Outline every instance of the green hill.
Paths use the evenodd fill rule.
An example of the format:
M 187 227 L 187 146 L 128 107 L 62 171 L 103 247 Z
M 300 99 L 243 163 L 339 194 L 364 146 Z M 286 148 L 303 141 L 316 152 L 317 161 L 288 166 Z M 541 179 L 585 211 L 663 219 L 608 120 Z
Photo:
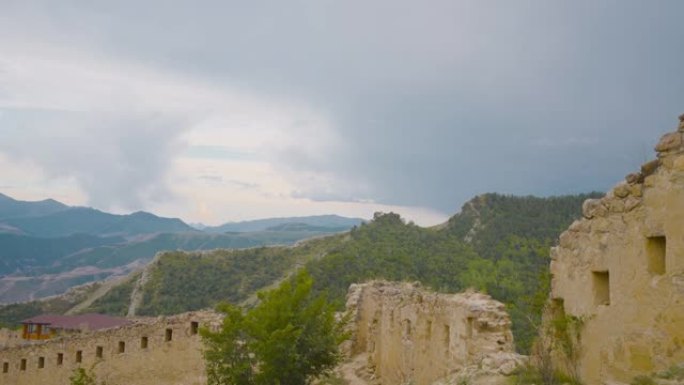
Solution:
M 341 234 L 302 242 L 294 247 L 282 246 L 260 247 L 238 250 L 216 250 L 201 252 L 166 252 L 158 256 L 146 269 L 147 278 L 142 289 L 142 300 L 135 314 L 142 315 L 165 315 L 210 307 L 221 301 L 236 303 L 244 302 L 257 291 L 270 285 L 282 278 L 285 274 L 311 260 L 320 258 L 330 249 L 344 242 L 349 236 Z M 113 314 L 125 314 L 130 304 L 130 297 L 121 293 L 131 293 L 139 275 L 136 279 L 132 279 L 94 302 L 87 312 L 106 311 Z
M 332 229 L 296 226 L 284 227 L 277 230 L 239 233 L 208 234 L 199 232 L 191 233 L 167 233 L 157 234 L 130 241 L 117 237 L 106 238 L 80 234 L 61 238 L 40 238 L 9 234 L 0 234 L 0 275 L 7 274 L 13 275 L 0 278 L 0 302 L 10 303 L 59 294 L 64 292 L 73 286 L 130 272 L 134 266 L 148 262 L 160 251 L 169 250 L 184 250 L 241 249 L 269 245 L 290 245 L 300 240 L 332 233 Z

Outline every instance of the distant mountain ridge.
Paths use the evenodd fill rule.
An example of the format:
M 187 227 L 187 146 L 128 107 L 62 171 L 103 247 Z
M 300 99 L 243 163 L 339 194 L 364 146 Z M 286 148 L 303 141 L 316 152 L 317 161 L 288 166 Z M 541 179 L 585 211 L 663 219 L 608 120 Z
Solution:
M 152 259 L 158 252 L 168 250 L 182 250 L 191 251 L 217 249 L 237 249 L 270 245 L 290 245 L 304 239 L 348 230 L 362 220 L 329 215 L 314 217 L 268 219 L 243 222 L 233 231 L 204 231 L 194 228 L 177 218 L 166 218 L 142 211 L 124 215 L 112 214 L 86 207 L 72 207 L 51 199 L 35 202 L 19 201 L 0 193 L 0 303 L 23 301 L 58 294 L 76 285 L 127 273 Z
M 235 222 L 231 222 L 218 226 L 210 226 L 202 227 L 203 231 L 216 233 L 219 232 L 240 232 L 267 231 L 270 229 L 276 229 L 283 225 L 298 224 L 302 224 L 318 228 L 327 228 L 345 230 L 361 224 L 365 221 L 360 218 L 349 218 L 336 215 L 319 215 L 315 216 L 293 217 L 272 218 Z
M 0 233 L 7 232 L 39 237 L 64 237 L 76 234 L 85 234 L 99 236 L 133 236 L 141 234 L 169 232 L 191 232 L 198 231 L 176 218 L 165 218 L 141 211 L 125 215 L 112 214 L 86 207 L 72 207 L 51 199 L 34 202 L 16 200 L 4 194 L 0 194 Z
M 47 215 L 55 213 L 69 208 L 70 207 L 52 199 L 48 199 L 40 201 L 22 201 L 16 200 L 4 194 L 0 193 L 0 220 L 8 218 L 19 217 L 30 217 Z

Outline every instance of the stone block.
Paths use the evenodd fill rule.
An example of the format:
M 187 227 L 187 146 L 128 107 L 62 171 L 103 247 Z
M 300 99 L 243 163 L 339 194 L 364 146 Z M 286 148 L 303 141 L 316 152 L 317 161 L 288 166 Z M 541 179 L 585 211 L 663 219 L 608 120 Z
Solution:
M 682 147 L 682 134 L 679 132 L 674 132 L 672 133 L 668 133 L 663 136 L 655 147 L 655 151 L 660 152 L 666 152 L 678 150 Z

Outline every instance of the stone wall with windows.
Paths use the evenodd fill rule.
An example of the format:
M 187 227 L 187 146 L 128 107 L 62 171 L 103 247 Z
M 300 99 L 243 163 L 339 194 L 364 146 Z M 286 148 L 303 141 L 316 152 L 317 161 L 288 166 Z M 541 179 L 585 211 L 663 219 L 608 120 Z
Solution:
M 666 134 L 656 146 L 657 159 L 643 165 L 640 171 L 629 175 L 603 198 L 585 201 L 583 208 L 583 218 L 574 222 L 560 237 L 559 245 L 551 252 L 552 299 L 562 317 L 572 317 L 580 327 L 575 358 L 562 363 L 578 373 L 581 380 L 587 384 L 600 384 L 612 381 L 628 383 L 636 376 L 650 374 L 684 362 L 684 117 L 682 115 L 678 131 Z
M 220 326 L 221 316 L 212 312 L 191 312 L 174 316 L 136 319 L 133 324 L 118 328 L 91 332 L 6 348 L 0 350 L 0 384 L 13 385 L 67 385 L 76 368 L 92 369 L 98 380 L 110 385 L 145 385 L 162 384 L 194 385 L 207 384 L 201 350 L 201 340 L 198 333 L 200 326 L 216 330 Z

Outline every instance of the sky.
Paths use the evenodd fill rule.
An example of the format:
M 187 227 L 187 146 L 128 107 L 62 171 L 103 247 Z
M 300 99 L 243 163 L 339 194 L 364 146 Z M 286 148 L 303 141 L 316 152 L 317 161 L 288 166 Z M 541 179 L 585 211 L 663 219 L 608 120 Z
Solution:
M 661 135 L 677 127 L 677 118 L 684 110 L 684 2 L 677 0 L 575 0 L 571 1 L 405 0 L 177 1 L 173 0 L 61 1 L 0 0 L 0 192 L 21 200 L 53 199 L 119 213 L 141 210 L 208 224 L 268 217 L 331 214 L 370 218 L 375 211 L 394 211 L 423 226 L 443 222 L 473 196 L 488 192 L 545 196 L 607 190 L 654 155 L 653 147 Z

